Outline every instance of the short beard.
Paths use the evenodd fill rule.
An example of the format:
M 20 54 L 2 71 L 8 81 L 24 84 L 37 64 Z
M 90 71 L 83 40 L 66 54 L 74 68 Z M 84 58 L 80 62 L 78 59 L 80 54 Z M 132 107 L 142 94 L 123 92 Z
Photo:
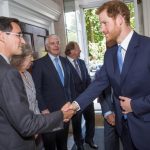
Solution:
M 118 43 L 114 40 L 109 40 L 111 41 L 106 41 L 106 46 L 107 48 L 111 48 L 113 46 L 117 44 Z

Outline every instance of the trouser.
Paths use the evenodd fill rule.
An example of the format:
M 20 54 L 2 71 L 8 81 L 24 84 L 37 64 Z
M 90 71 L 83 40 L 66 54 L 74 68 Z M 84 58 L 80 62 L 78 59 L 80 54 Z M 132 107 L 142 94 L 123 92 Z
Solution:
M 83 114 L 85 121 L 85 125 L 86 129 L 85 134 L 85 141 L 90 142 L 91 140 L 92 142 L 94 137 L 95 131 L 95 117 L 94 106 L 93 101 L 91 104 L 87 106 L 83 112 Z
M 65 123 L 64 127 L 65 128 L 57 131 L 56 131 L 44 134 L 43 135 L 43 141 L 45 150 L 56 150 L 57 147 L 57 150 L 67 150 L 67 143 L 68 135 L 69 127 L 69 123 Z
M 128 123 L 127 119 L 123 119 L 122 117 L 122 131 L 121 138 L 123 146 L 123 150 L 137 150 L 134 144 L 133 143 L 132 139 L 131 138 L 130 131 L 129 130 Z
M 72 118 L 72 122 L 73 132 L 74 140 L 77 146 L 83 144 L 84 140 L 83 136 L 82 135 L 82 126 L 81 128 L 82 120 L 82 114 L 83 114 L 85 121 L 85 129 L 86 127 L 85 136 L 85 141 L 89 141 L 88 142 L 93 140 L 94 135 L 95 131 L 95 118 L 94 107 L 93 103 L 88 106 L 87 107 L 82 113 L 80 112 L 79 112 Z
M 105 150 L 119 150 L 119 137 L 116 131 L 116 130 L 115 126 L 111 126 L 105 119 L 104 122 L 104 140 L 105 146 L 104 144 Z

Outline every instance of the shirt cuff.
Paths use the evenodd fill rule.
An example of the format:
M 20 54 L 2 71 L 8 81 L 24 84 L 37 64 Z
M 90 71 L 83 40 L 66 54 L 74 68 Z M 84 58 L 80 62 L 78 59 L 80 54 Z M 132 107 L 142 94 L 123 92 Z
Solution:
M 108 118 L 106 117 L 114 112 L 111 111 L 107 111 L 109 112 L 104 113 L 104 118 Z
M 75 107 L 76 107 L 76 111 L 79 111 L 81 109 L 79 105 L 76 101 L 71 102 L 74 103 Z

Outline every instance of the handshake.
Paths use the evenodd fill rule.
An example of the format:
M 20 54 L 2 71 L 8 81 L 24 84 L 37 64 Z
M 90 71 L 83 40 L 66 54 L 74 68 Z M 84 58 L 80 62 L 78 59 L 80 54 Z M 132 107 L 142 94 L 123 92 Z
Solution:
M 72 117 L 75 113 L 76 115 L 77 110 L 77 106 L 73 103 L 67 102 L 61 109 L 62 113 L 63 111 L 64 118 L 64 122 L 68 122 Z

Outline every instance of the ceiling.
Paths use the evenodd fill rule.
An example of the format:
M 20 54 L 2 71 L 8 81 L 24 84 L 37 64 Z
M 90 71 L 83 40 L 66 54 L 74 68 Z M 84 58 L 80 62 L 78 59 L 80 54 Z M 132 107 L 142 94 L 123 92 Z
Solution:
M 80 7 L 84 8 L 88 8 L 97 7 L 101 5 L 105 2 L 109 1 L 111 0 L 75 0 L 79 2 Z M 135 0 L 133 0 L 120 0 L 126 2 L 131 2 Z M 70 0 L 68 0 L 68 1 L 69 1 Z

